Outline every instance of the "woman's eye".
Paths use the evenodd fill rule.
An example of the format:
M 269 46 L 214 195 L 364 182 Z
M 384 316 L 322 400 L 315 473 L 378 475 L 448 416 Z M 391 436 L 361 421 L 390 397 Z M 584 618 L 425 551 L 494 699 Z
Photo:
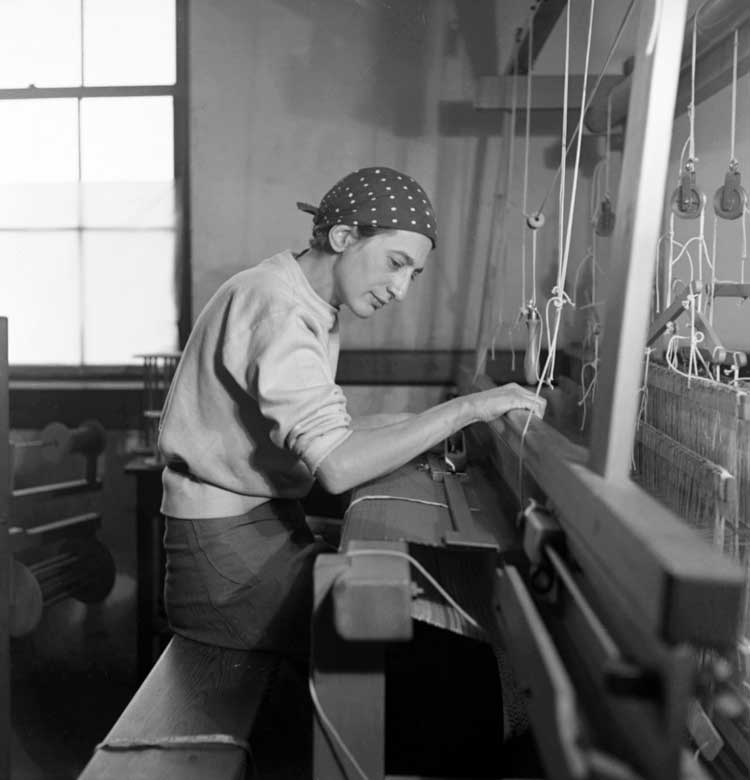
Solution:
M 400 263 L 395 259 L 393 257 L 389 257 L 389 263 L 391 268 L 395 270 L 401 268 L 401 263 Z

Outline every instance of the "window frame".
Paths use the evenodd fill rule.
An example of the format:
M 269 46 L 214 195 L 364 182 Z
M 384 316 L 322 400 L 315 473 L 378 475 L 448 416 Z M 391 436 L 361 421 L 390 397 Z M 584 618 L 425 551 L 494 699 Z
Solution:
M 175 0 L 176 75 L 175 84 L 100 86 L 0 88 L 0 100 L 71 98 L 166 96 L 172 97 L 174 138 L 173 155 L 175 190 L 181 206 L 181 218 L 175 234 L 177 249 L 175 256 L 175 277 L 178 320 L 178 347 L 183 349 L 192 325 L 192 283 L 190 241 L 189 101 L 188 78 L 188 0 Z M 9 380 L 14 383 L 41 382 L 87 382 L 132 381 L 140 378 L 142 371 L 139 365 L 91 365 L 9 364 Z

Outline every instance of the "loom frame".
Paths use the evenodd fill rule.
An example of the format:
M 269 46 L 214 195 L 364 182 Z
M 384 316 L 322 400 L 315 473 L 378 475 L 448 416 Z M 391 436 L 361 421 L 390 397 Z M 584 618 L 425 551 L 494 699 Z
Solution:
M 636 767 L 646 778 L 682 777 L 682 727 L 693 678 L 689 644 L 727 649 L 735 639 L 744 583 L 741 569 L 705 543 L 672 512 L 630 480 L 630 457 L 635 442 L 644 345 L 647 339 L 650 294 L 681 63 L 682 37 L 670 35 L 675 26 L 684 30 L 688 0 L 669 0 L 660 4 L 641 4 L 634 70 L 632 74 L 622 171 L 618 195 L 618 217 L 612 241 L 614 274 L 610 283 L 618 292 L 608 310 L 589 449 L 573 444 L 543 421 L 528 418 L 528 413 L 514 412 L 481 427 L 480 434 L 499 474 L 515 493 L 522 510 L 535 511 L 528 498 L 550 511 L 563 531 L 567 558 L 586 583 L 588 596 L 627 658 L 656 673 L 661 681 L 660 714 L 651 724 L 661 728 L 662 748 L 647 728 L 644 733 L 639 710 L 613 701 L 607 713 L 625 735 L 629 730 L 643 740 Z M 575 713 L 580 702 L 570 687 L 565 668 L 559 669 L 557 649 L 540 623 L 528 590 L 512 564 L 498 568 L 498 610 L 510 631 L 511 656 L 531 688 L 531 701 L 542 699 L 547 706 L 529 710 L 535 733 L 553 760 L 547 768 L 554 780 L 589 777 L 593 769 L 582 763 L 573 726 L 564 727 L 559 712 Z M 462 390 L 486 390 L 492 382 L 480 376 L 463 384 Z M 579 622 L 570 622 L 572 635 L 586 633 Z M 585 689 L 592 705 L 592 690 L 606 695 L 595 683 Z M 527 644 L 512 642 L 520 634 Z

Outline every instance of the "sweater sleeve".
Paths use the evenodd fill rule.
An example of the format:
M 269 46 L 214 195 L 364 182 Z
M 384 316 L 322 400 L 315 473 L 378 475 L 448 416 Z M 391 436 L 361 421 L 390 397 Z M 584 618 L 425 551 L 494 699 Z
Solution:
M 238 384 L 257 402 L 260 412 L 271 424 L 270 438 L 276 446 L 287 449 L 304 462 L 313 475 L 324 458 L 351 434 L 351 419 L 347 412 L 345 396 L 333 377 L 324 344 L 299 311 L 265 318 L 226 343 L 223 352 L 224 364 Z

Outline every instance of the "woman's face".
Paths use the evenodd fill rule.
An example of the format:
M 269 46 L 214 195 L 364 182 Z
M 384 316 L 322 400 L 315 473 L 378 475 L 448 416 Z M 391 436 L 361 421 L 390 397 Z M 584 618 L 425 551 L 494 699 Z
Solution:
M 430 239 L 421 234 L 409 231 L 397 230 L 351 242 L 339 256 L 334 268 L 334 306 L 345 305 L 358 317 L 368 318 L 376 311 L 394 300 L 404 300 L 411 283 L 422 271 L 432 246 Z

